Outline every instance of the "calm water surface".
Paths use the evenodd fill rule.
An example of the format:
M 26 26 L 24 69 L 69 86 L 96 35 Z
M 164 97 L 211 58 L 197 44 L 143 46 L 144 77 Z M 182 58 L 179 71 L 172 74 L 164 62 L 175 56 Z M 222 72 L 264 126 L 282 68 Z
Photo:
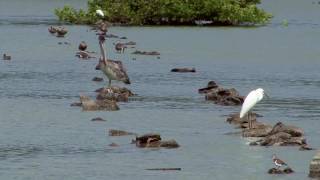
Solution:
M 69 32 L 66 38 L 60 40 L 47 32 L 48 25 L 57 22 L 52 12 L 52 7 L 60 7 L 66 3 L 79 7 L 85 7 L 86 0 L 31 0 L 27 1 L 11 0 L 1 0 L 0 5 L 0 54 L 5 53 L 12 55 L 12 62 L 0 62 L 0 179 L 114 179 L 140 180 L 145 179 L 188 179 L 192 180 L 223 179 L 307 179 L 308 165 L 315 151 L 302 152 L 293 147 L 249 147 L 246 139 L 225 134 L 238 131 L 224 122 L 227 114 L 240 111 L 240 107 L 222 107 L 204 101 L 204 97 L 196 93 L 197 89 L 206 85 L 209 80 L 214 80 L 222 86 L 236 88 L 244 95 L 254 88 L 263 87 L 272 98 L 263 101 L 256 106 L 255 110 L 264 116 L 261 121 L 271 123 L 282 122 L 302 127 L 305 131 L 308 142 L 313 148 L 319 148 L 320 124 L 320 73 L 320 53 L 319 49 L 320 35 L 320 4 L 311 0 L 272 0 L 263 2 L 262 7 L 276 16 L 268 26 L 258 28 L 192 27 L 114 27 L 109 31 L 137 42 L 137 49 L 161 51 L 161 58 L 137 56 L 129 54 L 134 49 L 128 49 L 128 53 L 122 55 L 116 54 L 112 47 L 113 39 L 108 41 L 108 57 L 123 60 L 133 84 L 128 87 L 140 96 L 133 101 L 120 104 L 121 110 L 116 112 L 82 112 L 79 108 L 69 107 L 70 103 L 78 101 L 79 92 L 94 97 L 94 90 L 106 84 L 90 81 L 95 76 L 103 76 L 100 72 L 93 70 L 98 60 L 82 61 L 73 56 L 81 40 L 87 41 L 90 50 L 98 51 L 97 37 L 84 26 L 68 26 Z M 133 137 L 108 137 L 107 132 L 110 128 L 131 131 L 139 133 L 158 132 L 166 139 L 175 138 L 182 147 L 174 150 L 158 149 L 138 149 L 129 143 Z M 274 152 L 289 163 L 296 173 L 289 176 L 271 176 L 266 173 L 273 165 L 270 158 Z M 168 72 L 175 67 L 195 67 L 198 71 L 194 74 L 176 74 Z M 151 172 L 143 169 L 158 167 L 180 167 L 184 170 L 178 172 Z M 91 122 L 90 118 L 103 117 L 108 122 Z M 282 19 L 287 19 L 289 23 L 288 28 L 281 25 Z M 112 142 L 118 143 L 121 147 L 113 148 L 108 146 Z M 59 41 L 72 43 L 69 45 L 58 45 Z

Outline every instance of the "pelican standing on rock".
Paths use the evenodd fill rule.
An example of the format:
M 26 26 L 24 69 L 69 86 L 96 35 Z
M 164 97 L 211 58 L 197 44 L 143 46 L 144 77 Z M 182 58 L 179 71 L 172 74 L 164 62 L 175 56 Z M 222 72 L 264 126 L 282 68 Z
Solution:
M 108 77 L 109 81 L 109 87 L 111 86 L 111 82 L 112 80 L 116 80 L 124 82 L 126 84 L 130 84 L 130 81 L 125 69 L 121 61 L 118 61 L 110 60 L 106 58 L 106 54 L 104 48 L 105 36 L 103 35 L 99 35 L 99 43 L 102 57 L 99 60 L 99 62 L 97 66 L 96 65 L 96 70 L 100 70 Z
M 252 116 L 250 112 L 253 107 L 259 102 L 263 99 L 264 95 L 269 96 L 263 92 L 265 91 L 261 88 L 258 88 L 258 89 L 251 91 L 246 97 L 242 106 L 240 113 L 240 118 L 243 118 L 246 114 L 247 116 L 248 123 L 249 125 L 249 129 L 253 128 L 252 127 Z

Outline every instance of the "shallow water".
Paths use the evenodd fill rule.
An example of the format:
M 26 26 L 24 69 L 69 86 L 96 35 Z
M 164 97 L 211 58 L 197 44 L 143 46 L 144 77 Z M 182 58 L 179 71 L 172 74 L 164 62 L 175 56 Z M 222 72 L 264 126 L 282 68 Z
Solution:
M 123 60 L 132 82 L 129 88 L 139 95 L 132 102 L 120 104 L 121 110 L 116 112 L 82 112 L 79 108 L 69 107 L 70 103 L 78 101 L 79 92 L 94 97 L 94 90 L 106 84 L 90 81 L 95 76 L 104 76 L 98 71 L 94 70 L 97 60 L 81 61 L 74 57 L 78 45 L 83 39 L 87 42 L 90 50 L 98 51 L 97 37 L 84 26 L 68 26 L 69 32 L 65 39 L 58 39 L 47 32 L 48 25 L 57 23 L 52 13 L 52 7 L 60 7 L 67 3 L 81 7 L 85 7 L 85 0 L 52 1 L 48 0 L 33 0 L 23 3 L 17 0 L 0 1 L 0 54 L 5 53 L 12 55 L 12 62 L 0 62 L 0 161 L 0 179 L 110 179 L 234 179 L 307 179 L 309 162 L 316 151 L 301 152 L 295 147 L 251 147 L 246 144 L 248 140 L 240 137 L 225 134 L 238 131 L 224 122 L 227 114 L 240 111 L 240 107 L 224 107 L 203 101 L 204 97 L 197 93 L 197 89 L 206 85 L 209 80 L 214 80 L 222 86 L 236 88 L 244 95 L 254 88 L 263 87 L 271 97 L 258 104 L 254 110 L 263 115 L 260 121 L 274 123 L 278 121 L 302 127 L 305 131 L 308 142 L 313 148 L 319 148 L 320 106 L 320 77 L 319 72 L 320 66 L 318 44 L 320 40 L 320 6 L 317 2 L 294 0 L 271 0 L 260 5 L 275 16 L 268 26 L 257 28 L 204 27 L 114 27 L 110 29 L 111 33 L 126 37 L 138 43 L 137 50 L 156 50 L 161 52 L 161 58 L 133 55 L 129 54 L 133 49 L 122 55 L 115 53 L 112 47 L 113 39 L 108 41 L 108 54 L 111 58 Z M 138 149 L 129 143 L 133 137 L 107 137 L 107 130 L 113 128 L 141 133 L 158 132 L 166 139 L 174 138 L 182 146 L 177 149 Z M 270 158 L 274 152 L 284 160 L 297 172 L 289 176 L 271 176 L 266 173 L 273 165 Z M 192 74 L 172 74 L 169 70 L 176 67 L 196 67 L 197 73 Z M 156 172 L 143 169 L 159 167 L 180 167 L 183 171 L 175 172 Z M 91 122 L 90 118 L 103 117 L 108 122 Z M 112 148 L 107 145 L 113 142 L 118 143 L 121 147 Z M 290 24 L 286 27 L 281 25 L 282 19 L 287 19 Z M 57 43 L 70 41 L 71 45 Z

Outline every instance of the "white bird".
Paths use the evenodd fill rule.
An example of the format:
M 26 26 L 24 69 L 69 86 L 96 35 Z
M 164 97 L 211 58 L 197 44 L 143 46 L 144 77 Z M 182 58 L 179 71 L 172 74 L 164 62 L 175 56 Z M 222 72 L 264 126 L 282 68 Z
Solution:
M 102 17 L 104 17 L 104 14 L 102 10 L 101 9 L 97 9 L 99 10 L 96 10 L 96 14 L 97 14 Z
M 253 128 L 252 127 L 252 121 L 250 113 L 250 110 L 259 102 L 263 99 L 264 95 L 268 96 L 265 94 L 263 89 L 262 88 L 258 88 L 258 89 L 251 91 L 246 97 L 242 106 L 240 113 L 240 118 L 243 118 L 246 114 L 247 116 L 247 117 L 249 125 L 249 129 Z

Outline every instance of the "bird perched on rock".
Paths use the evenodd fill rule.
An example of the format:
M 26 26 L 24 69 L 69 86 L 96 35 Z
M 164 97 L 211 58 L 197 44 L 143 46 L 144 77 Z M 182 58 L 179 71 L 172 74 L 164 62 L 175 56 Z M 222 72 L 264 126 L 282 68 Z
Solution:
M 97 66 L 96 65 L 96 70 L 100 70 L 108 77 L 109 81 L 109 88 L 111 85 L 111 80 L 116 80 L 124 82 L 126 84 L 130 84 L 130 81 L 125 69 L 121 61 L 116 61 L 108 59 L 107 60 L 106 54 L 104 49 L 105 36 L 103 35 L 99 35 L 99 43 L 101 52 L 101 56 L 102 56 L 99 60 L 99 62 Z
M 274 154 L 273 153 L 272 160 L 273 162 L 276 166 L 278 170 L 281 166 L 284 166 L 282 165 L 288 166 L 285 162 L 280 159 Z

